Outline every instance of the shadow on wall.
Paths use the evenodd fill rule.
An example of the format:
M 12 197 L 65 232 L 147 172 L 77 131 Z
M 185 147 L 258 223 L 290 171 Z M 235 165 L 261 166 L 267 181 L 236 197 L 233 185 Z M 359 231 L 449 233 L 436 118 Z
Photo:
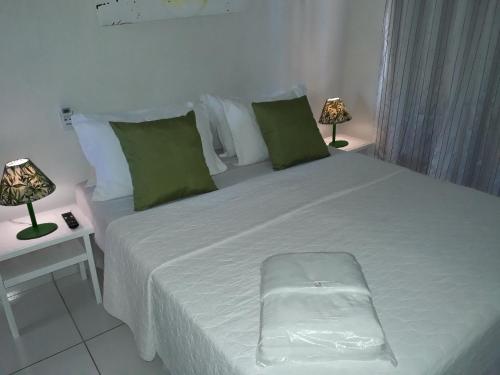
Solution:
M 373 139 L 375 132 L 375 118 L 378 84 L 383 38 L 383 24 L 385 5 L 385 0 L 326 0 L 304 1 L 288 0 L 290 8 L 289 23 L 289 74 L 293 79 L 302 81 L 307 84 L 309 97 L 314 114 L 318 118 L 325 100 L 330 97 L 342 97 L 353 117 L 352 121 L 338 127 L 340 131 L 368 140 Z M 331 129 L 327 126 L 319 126 L 323 135 L 330 135 Z
M 340 96 L 344 57 L 344 51 L 347 47 L 345 41 L 345 33 L 347 18 L 347 0 L 339 0 L 335 1 L 329 0 L 301 1 L 290 0 L 289 29 L 289 56 L 290 66 L 288 74 L 293 79 L 304 82 L 308 89 L 308 95 L 315 117 L 319 118 L 323 104 L 327 97 Z
M 340 132 L 346 132 L 351 135 L 358 137 L 362 139 L 371 140 L 375 140 L 375 113 L 373 103 L 368 103 L 366 97 L 358 93 L 356 96 L 354 101 L 349 102 L 348 110 L 352 113 L 356 113 L 356 118 L 353 118 L 349 123 L 339 125 Z

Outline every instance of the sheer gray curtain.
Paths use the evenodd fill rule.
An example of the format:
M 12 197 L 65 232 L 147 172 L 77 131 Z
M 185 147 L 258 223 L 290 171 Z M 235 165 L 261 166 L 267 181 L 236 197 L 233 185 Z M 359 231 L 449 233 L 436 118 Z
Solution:
M 500 0 L 388 0 L 386 5 L 385 36 L 378 105 L 376 155 L 382 159 L 397 163 L 423 173 L 495 194 L 500 196 Z

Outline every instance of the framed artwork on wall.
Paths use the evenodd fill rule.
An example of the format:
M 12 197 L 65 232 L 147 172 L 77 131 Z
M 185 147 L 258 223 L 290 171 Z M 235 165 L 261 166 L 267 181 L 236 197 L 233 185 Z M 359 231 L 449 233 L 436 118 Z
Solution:
M 99 23 L 104 26 L 115 25 L 165 19 L 221 14 L 227 14 L 242 11 L 249 0 L 97 0 L 96 7 Z

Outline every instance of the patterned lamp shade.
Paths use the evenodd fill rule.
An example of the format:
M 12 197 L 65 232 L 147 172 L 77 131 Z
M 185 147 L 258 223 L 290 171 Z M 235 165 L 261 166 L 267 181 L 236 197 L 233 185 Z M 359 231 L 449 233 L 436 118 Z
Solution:
M 331 98 L 327 99 L 323 108 L 319 122 L 321 124 L 337 124 L 345 122 L 351 120 L 351 116 L 346 110 L 344 102 L 339 98 Z
M 7 206 L 15 206 L 23 204 L 27 204 L 50 195 L 55 190 L 56 186 L 35 164 L 28 159 L 19 159 L 6 164 L 0 184 L 0 205 Z

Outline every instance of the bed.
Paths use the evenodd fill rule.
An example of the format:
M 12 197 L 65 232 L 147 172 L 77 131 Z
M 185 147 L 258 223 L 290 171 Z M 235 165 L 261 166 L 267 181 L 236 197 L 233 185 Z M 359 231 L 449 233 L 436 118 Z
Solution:
M 426 177 L 396 166 L 353 153 L 337 153 L 331 157 L 275 172 L 265 167 L 243 182 L 230 184 L 214 192 L 108 220 L 104 237 L 100 241 L 105 253 L 104 306 L 113 315 L 127 323 L 134 335 L 139 353 L 146 361 L 158 354 L 173 375 L 328 374 L 493 374 L 500 361 L 500 203 L 496 197 Z M 375 306 L 389 342 L 400 364 L 395 368 L 383 362 L 363 363 L 341 361 L 326 367 L 259 367 L 254 363 L 259 327 L 259 266 L 269 255 L 292 251 L 346 251 L 355 255 L 362 267 L 373 295 Z

